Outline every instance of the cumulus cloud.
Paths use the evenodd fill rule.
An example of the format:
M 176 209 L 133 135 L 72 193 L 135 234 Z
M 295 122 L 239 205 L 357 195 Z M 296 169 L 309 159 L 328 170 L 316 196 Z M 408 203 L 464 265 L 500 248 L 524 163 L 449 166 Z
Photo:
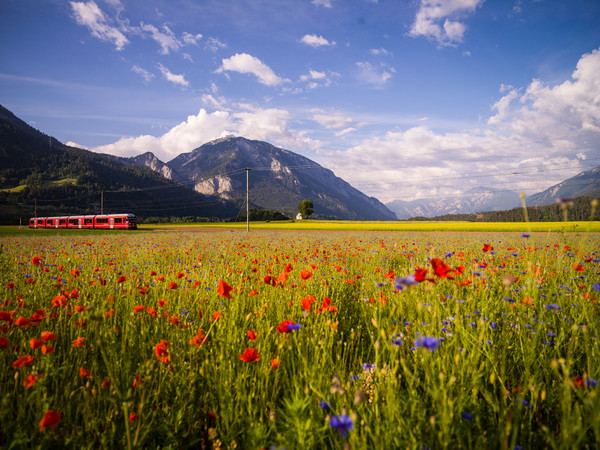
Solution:
M 103 41 L 112 43 L 118 50 L 122 50 L 129 42 L 126 36 L 116 27 L 109 24 L 107 18 L 94 1 L 90 1 L 86 3 L 82 2 L 70 2 L 74 18 L 79 25 L 86 26 L 91 32 L 93 36 Z
M 467 27 L 460 21 L 463 17 L 474 12 L 478 6 L 482 4 L 484 0 L 421 0 L 419 9 L 408 35 L 415 37 L 424 37 L 435 40 L 441 46 L 453 46 L 462 41 Z
M 163 74 L 164 78 L 173 83 L 180 86 L 185 87 L 189 86 L 189 81 L 185 80 L 184 75 L 180 75 L 171 73 L 168 68 L 159 63 L 157 67 L 161 72 Z
M 274 108 L 261 108 L 245 104 L 237 105 L 235 112 L 219 110 L 209 114 L 205 109 L 201 109 L 197 115 L 188 117 L 186 121 L 174 127 L 163 135 L 158 137 L 147 135 L 123 138 L 115 143 L 94 148 L 93 151 L 121 156 L 134 156 L 149 151 L 153 152 L 161 160 L 167 162 L 182 153 L 189 152 L 201 145 L 212 140 L 229 135 L 239 135 L 250 139 L 263 140 L 287 148 L 317 148 L 320 143 L 307 137 L 301 132 L 294 131 L 289 128 L 291 114 L 286 110 Z
M 330 42 L 322 36 L 318 36 L 314 34 L 307 34 L 300 39 L 300 42 L 304 44 L 315 48 L 325 46 L 336 46 L 335 40 Z
M 329 153 L 327 167 L 360 189 L 386 202 L 395 199 L 406 199 L 462 193 L 476 186 L 508 189 L 529 194 L 540 191 L 598 163 L 598 148 L 600 144 L 600 64 L 600 49 L 582 56 L 570 79 L 552 86 L 535 79 L 527 87 L 520 89 L 505 85 L 501 86 L 502 96 L 493 106 L 491 116 L 483 128 L 462 132 L 439 133 L 426 126 L 418 126 L 402 131 L 390 131 L 381 137 L 366 139 L 347 150 Z
M 268 86 L 277 86 L 289 81 L 276 75 L 274 71 L 259 59 L 251 55 L 244 53 L 236 54 L 229 58 L 222 60 L 222 65 L 217 69 L 216 73 L 222 73 L 227 71 L 231 71 L 246 74 L 251 74 L 255 76 L 261 84 Z

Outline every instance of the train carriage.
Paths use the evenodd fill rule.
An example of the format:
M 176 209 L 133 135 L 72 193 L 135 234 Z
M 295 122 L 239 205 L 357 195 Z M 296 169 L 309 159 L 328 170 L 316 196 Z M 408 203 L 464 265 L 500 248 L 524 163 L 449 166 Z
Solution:
M 35 217 L 29 219 L 29 228 L 58 228 L 81 229 L 137 229 L 137 216 L 127 213 L 121 213 L 119 214 L 91 215 L 61 216 L 59 217 Z

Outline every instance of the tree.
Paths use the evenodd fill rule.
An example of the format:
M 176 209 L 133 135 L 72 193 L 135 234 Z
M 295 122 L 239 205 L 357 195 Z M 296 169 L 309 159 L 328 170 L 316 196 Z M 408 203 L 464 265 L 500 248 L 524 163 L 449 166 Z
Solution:
M 306 199 L 301 201 L 298 207 L 298 212 L 303 216 L 301 217 L 305 219 L 308 218 L 313 212 L 313 204 L 311 200 Z

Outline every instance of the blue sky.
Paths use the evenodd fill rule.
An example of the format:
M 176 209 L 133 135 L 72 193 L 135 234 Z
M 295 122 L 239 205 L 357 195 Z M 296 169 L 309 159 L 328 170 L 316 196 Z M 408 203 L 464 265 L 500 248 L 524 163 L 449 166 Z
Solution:
M 480 186 L 532 194 L 600 163 L 600 2 L 596 0 L 277 0 L 97 0 L 93 1 L 3 0 L 0 4 L 0 103 L 34 127 L 68 144 L 127 157 L 152 150 L 163 162 L 228 133 L 263 140 L 304 155 L 329 168 L 356 188 L 384 202 L 456 195 Z

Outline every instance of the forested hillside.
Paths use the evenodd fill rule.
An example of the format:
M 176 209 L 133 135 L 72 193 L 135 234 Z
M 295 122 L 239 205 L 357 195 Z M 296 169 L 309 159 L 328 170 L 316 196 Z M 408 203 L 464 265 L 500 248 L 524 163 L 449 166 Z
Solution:
M 232 203 L 218 198 L 197 193 L 145 167 L 125 166 L 112 157 L 66 146 L 54 139 L 34 129 L 0 106 L 0 223 L 18 223 L 19 218 L 25 219 L 37 212 L 37 216 L 77 214 L 97 214 L 101 212 L 101 200 L 103 195 L 103 212 L 128 212 L 141 216 L 194 216 L 224 218 L 235 216 L 240 208 Z

